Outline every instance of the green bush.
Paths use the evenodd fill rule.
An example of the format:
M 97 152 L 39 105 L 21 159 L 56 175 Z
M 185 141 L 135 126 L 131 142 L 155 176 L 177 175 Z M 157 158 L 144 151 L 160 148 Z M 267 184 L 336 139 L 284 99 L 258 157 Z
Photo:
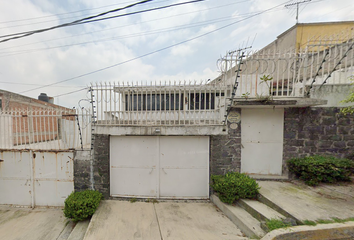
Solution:
M 315 155 L 315 156 L 300 158 L 295 158 L 291 159 L 287 162 L 290 172 L 294 173 L 298 178 L 305 181 L 305 183 L 311 186 L 315 186 L 322 182 L 333 183 L 339 181 L 350 181 L 350 176 L 354 168 L 354 161 L 346 159 L 341 159 L 329 156 L 323 156 Z
M 102 198 L 102 194 L 100 192 L 92 190 L 86 190 L 84 191 L 71 193 L 65 201 L 64 213 L 65 217 L 70 218 L 74 221 L 76 222 L 78 221 L 82 221 L 92 216 L 96 210 Z
M 231 204 L 235 201 L 241 198 L 256 198 L 259 192 L 259 187 L 256 181 L 248 176 L 242 173 L 233 172 L 229 172 L 224 175 L 211 175 L 212 182 L 211 186 L 213 190 L 217 192 L 219 197 L 221 201 Z

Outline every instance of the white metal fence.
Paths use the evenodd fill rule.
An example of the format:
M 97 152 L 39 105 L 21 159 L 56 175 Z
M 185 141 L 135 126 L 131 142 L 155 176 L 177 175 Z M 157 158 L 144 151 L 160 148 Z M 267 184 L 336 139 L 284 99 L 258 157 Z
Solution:
M 198 84 L 195 82 L 163 82 L 147 85 L 142 83 L 112 84 L 103 83 L 92 85 L 92 87 L 97 115 L 97 125 L 138 125 L 142 126 L 157 125 L 220 125 L 225 112 L 225 99 L 228 94 L 226 85 L 217 82 L 211 83 L 206 82 Z
M 229 99 L 259 99 L 265 97 L 271 97 L 275 99 L 288 98 L 302 98 L 307 96 L 313 86 L 325 84 L 346 84 L 350 82 L 349 77 L 354 73 L 354 53 L 353 46 L 354 42 L 352 39 L 344 42 L 314 46 L 310 45 L 304 50 L 295 50 L 275 53 L 262 51 L 258 52 L 232 52 L 218 62 L 221 76 L 211 81 L 201 82 L 187 82 L 131 83 L 98 83 L 91 86 L 93 106 L 95 110 L 96 124 L 100 125 L 139 126 L 146 126 L 205 125 L 219 125 L 223 124 L 224 117 Z M 236 71 L 240 65 L 241 72 Z
M 56 150 L 65 149 L 86 148 L 90 148 L 91 138 L 91 112 L 84 109 L 67 111 L 61 110 L 53 110 L 43 109 L 41 110 L 12 110 L 0 112 L 0 149 L 52 149 Z
M 280 98 L 285 97 L 304 97 L 308 90 L 309 86 L 327 84 L 349 84 L 349 77 L 353 75 L 354 69 L 354 60 L 353 39 L 345 41 L 332 43 L 328 42 L 308 45 L 308 47 L 299 51 L 295 50 L 280 52 L 262 51 L 258 52 L 246 51 L 233 52 L 218 60 L 218 67 L 222 74 L 220 79 L 230 85 L 235 81 L 236 76 L 235 72 L 241 56 L 244 55 L 238 80 L 238 86 L 235 97 L 240 98 L 246 97 L 255 98 L 262 96 L 271 96 Z M 265 76 L 269 76 L 272 80 L 266 84 L 261 80 Z

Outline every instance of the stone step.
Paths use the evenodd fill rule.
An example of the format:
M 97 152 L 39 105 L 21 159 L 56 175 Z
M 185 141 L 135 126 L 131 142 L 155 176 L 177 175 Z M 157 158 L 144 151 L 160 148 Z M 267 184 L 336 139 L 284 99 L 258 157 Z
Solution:
M 279 219 L 281 220 L 286 218 L 286 217 L 268 206 L 261 202 L 256 200 L 245 199 L 241 199 L 237 201 L 238 205 L 244 209 L 251 215 L 255 218 L 260 221 L 264 221 L 264 222 L 271 219 Z
M 237 205 L 231 205 L 221 202 L 217 196 L 213 194 L 210 198 L 211 202 L 213 202 L 231 221 L 245 234 L 249 237 L 252 238 L 259 238 L 263 237 L 266 233 L 261 227 L 261 225 L 259 221 L 252 216 L 245 210 L 239 206 Z

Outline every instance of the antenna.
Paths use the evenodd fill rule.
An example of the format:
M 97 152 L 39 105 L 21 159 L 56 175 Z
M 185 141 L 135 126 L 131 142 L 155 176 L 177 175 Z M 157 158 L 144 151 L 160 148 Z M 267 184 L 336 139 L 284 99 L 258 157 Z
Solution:
M 286 8 L 288 8 L 288 7 L 296 5 L 297 9 L 296 14 L 296 25 L 298 22 L 299 8 L 299 4 L 303 4 L 304 3 L 312 1 L 310 0 L 303 0 L 305 1 L 297 2 L 285 5 Z

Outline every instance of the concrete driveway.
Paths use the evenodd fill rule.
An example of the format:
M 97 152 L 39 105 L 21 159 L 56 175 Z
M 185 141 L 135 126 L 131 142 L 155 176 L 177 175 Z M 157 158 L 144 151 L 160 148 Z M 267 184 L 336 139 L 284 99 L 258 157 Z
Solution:
M 61 209 L 39 209 L 37 208 L 33 210 L 29 208 L 19 208 L 3 206 L 0 206 L 0 239 L 7 240 L 39 240 L 37 239 L 53 240 L 62 239 L 64 231 L 71 223 L 65 218 Z
M 246 239 L 238 228 L 219 210 L 211 203 L 198 203 L 192 202 L 188 203 L 172 202 L 149 203 L 143 202 L 139 202 L 131 203 L 126 201 L 108 200 L 102 202 L 93 217 L 87 230 L 84 240 L 103 240 L 115 239 L 130 240 L 134 239 L 155 240 L 218 240 L 224 239 L 233 240 Z

